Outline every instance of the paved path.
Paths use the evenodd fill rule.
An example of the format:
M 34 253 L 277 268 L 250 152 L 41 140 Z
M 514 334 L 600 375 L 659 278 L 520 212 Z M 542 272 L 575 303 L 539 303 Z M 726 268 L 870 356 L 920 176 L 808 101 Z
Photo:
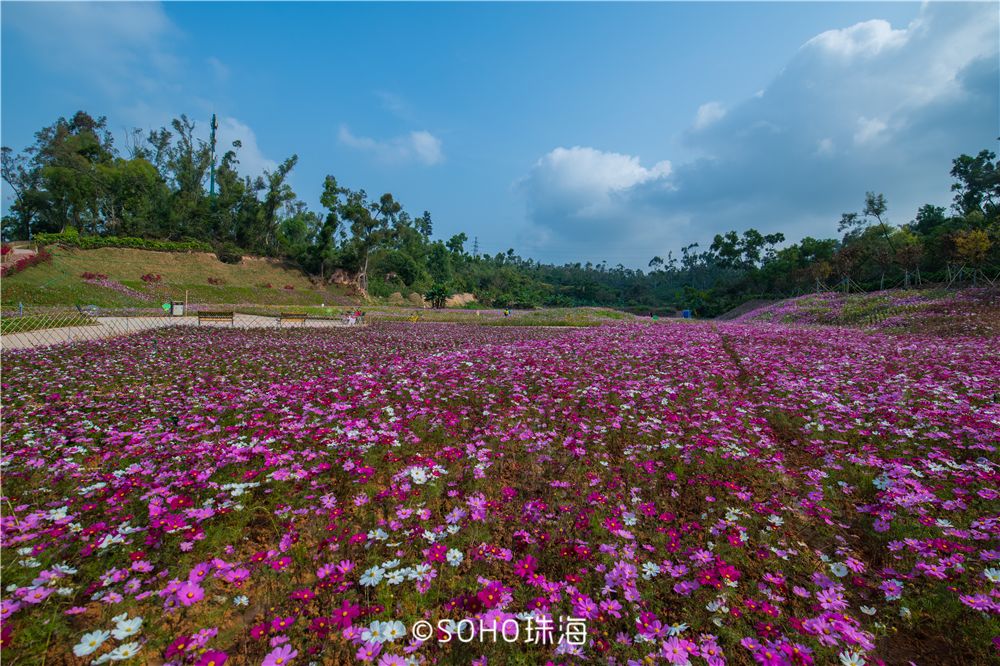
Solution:
M 199 326 L 197 317 L 192 316 L 180 317 L 159 317 L 95 317 L 97 324 L 85 326 L 76 326 L 42 329 L 10 334 L 0 337 L 0 348 L 7 350 L 33 348 L 78 341 L 102 339 L 131 334 L 147 330 L 176 326 Z M 279 328 L 278 318 L 274 317 L 236 313 L 234 317 L 234 323 L 208 322 L 202 323 L 201 327 L 272 328 Z M 280 324 L 280 328 L 345 328 L 347 324 L 338 320 L 307 320 L 303 323 L 290 323 Z

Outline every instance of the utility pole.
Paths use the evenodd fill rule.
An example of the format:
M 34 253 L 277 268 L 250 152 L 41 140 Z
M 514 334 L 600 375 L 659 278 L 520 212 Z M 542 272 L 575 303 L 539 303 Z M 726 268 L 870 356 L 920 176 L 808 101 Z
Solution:
M 473 253 L 472 251 L 473 257 L 477 257 L 479 253 L 478 236 L 475 236 L 474 238 Z
M 210 187 L 210 195 L 214 202 L 216 194 L 215 191 L 215 168 L 216 146 L 216 132 L 218 127 L 216 115 L 213 113 L 210 127 L 211 127 L 210 141 L 211 151 Z

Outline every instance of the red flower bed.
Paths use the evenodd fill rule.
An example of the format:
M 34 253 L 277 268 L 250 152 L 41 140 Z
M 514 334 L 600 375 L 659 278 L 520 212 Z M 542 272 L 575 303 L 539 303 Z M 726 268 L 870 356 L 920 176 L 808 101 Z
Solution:
M 13 275 L 33 266 L 50 261 L 53 256 L 44 248 L 40 248 L 36 254 L 24 257 L 8 265 L 0 267 L 0 277 L 7 277 Z M 3 254 L 7 254 L 13 251 L 9 249 Z

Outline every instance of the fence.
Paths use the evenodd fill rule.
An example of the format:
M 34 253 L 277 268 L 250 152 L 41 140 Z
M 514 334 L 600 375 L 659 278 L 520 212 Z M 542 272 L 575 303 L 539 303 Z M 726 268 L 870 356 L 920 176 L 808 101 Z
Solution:
M 192 308 L 185 316 L 173 316 L 157 308 L 99 308 L 92 306 L 71 308 L 61 307 L 23 306 L 0 312 L 0 348 L 7 350 L 34 348 L 72 342 L 110 338 L 163 328 L 181 326 L 213 326 L 272 329 L 281 328 L 339 328 L 359 324 L 347 318 L 327 317 L 321 318 L 304 315 L 283 316 L 279 313 L 267 314 L 238 312 L 221 306 L 204 306 Z M 224 310 L 224 316 L 218 317 L 219 312 Z

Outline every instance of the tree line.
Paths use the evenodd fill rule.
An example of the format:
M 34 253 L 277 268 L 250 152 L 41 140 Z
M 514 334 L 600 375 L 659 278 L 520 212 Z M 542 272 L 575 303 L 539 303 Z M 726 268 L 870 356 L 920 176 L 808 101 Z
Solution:
M 82 236 L 108 236 L 209 243 L 222 261 L 238 262 L 244 253 L 287 259 L 321 282 L 349 276 L 364 293 L 374 296 L 418 292 L 439 303 L 451 292 L 473 292 L 481 302 L 499 307 L 551 305 L 604 305 L 646 312 L 688 307 L 704 315 L 716 314 L 751 297 L 779 297 L 820 289 L 873 289 L 938 282 L 985 280 L 1000 266 L 1000 163 L 990 149 L 952 160 L 953 198 L 950 208 L 927 203 L 905 225 L 887 223 L 888 202 L 881 193 L 867 192 L 861 210 L 842 214 L 835 238 L 807 238 L 788 244 L 783 233 L 762 234 L 754 228 L 718 234 L 706 249 L 693 244 L 650 260 L 646 270 L 587 263 L 545 264 L 518 256 L 513 249 L 492 256 L 469 251 L 465 232 L 445 240 L 434 238 L 431 213 L 410 214 L 390 192 L 377 197 L 342 186 L 333 175 L 325 176 L 318 212 L 299 199 L 287 181 L 298 160 L 295 154 L 257 176 L 239 175 L 239 140 L 222 151 L 196 134 L 196 124 L 183 115 L 164 128 L 126 133 L 124 152 L 117 147 L 105 119 L 81 111 L 37 131 L 34 143 L 19 152 L 2 147 L 2 176 L 14 199 L 1 224 L 4 240 L 31 239 L 37 234 L 71 231 Z

